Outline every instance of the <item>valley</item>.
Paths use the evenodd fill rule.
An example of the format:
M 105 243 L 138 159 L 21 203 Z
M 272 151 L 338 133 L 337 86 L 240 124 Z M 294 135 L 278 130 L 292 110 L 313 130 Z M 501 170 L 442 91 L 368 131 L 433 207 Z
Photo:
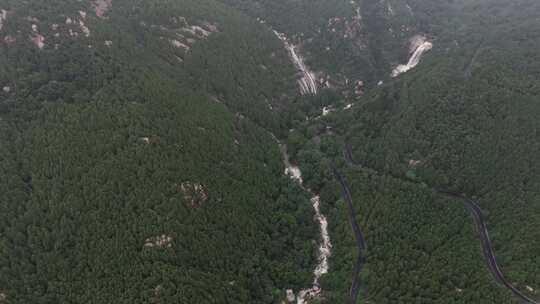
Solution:
M 327 303 L 481 304 L 540 303 L 540 229 L 539 93 L 540 57 L 537 53 L 540 4 L 533 0 L 455 0 L 271 0 L 136 0 L 28 1 L 0 0 L 0 283 L 0 304 L 77 303 L 200 303 L 306 304 Z
M 321 213 L 320 206 L 321 202 L 320 197 L 309 189 L 302 187 L 302 174 L 299 168 L 291 164 L 289 158 L 286 146 L 281 143 L 277 143 L 279 144 L 285 169 L 285 174 L 300 185 L 302 189 L 312 195 L 310 200 L 312 204 L 315 213 L 314 218 L 319 227 L 320 235 L 317 256 L 317 263 L 314 271 L 313 272 L 313 283 L 311 288 L 300 290 L 296 296 L 292 290 L 286 292 L 293 295 L 289 298 L 296 299 L 296 304 L 303 304 L 314 299 L 319 298 L 321 293 L 320 281 L 321 277 L 329 271 L 329 266 L 328 261 L 331 256 L 331 250 L 332 246 L 327 227 L 329 226 L 326 217 Z

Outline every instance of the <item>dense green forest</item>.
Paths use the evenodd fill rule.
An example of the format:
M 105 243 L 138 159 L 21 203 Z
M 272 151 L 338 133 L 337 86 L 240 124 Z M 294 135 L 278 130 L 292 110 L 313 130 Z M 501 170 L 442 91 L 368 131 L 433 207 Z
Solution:
M 356 157 L 372 167 L 433 185 L 476 196 L 488 214 L 491 233 L 501 264 L 511 280 L 533 286 L 540 286 L 540 274 L 529 270 L 540 269 L 537 253 L 540 248 L 538 229 L 533 228 L 539 219 L 540 177 L 538 163 L 540 139 L 538 135 L 540 107 L 538 100 L 538 61 L 533 46 L 540 42 L 533 29 L 540 24 L 531 11 L 539 13 L 540 5 L 529 1 L 528 11 L 524 12 L 521 6 L 514 6 L 507 3 L 497 3 L 498 9 L 488 10 L 498 18 L 487 19 L 476 11 L 488 11 L 483 5 L 470 12 L 470 24 L 461 35 L 471 32 L 482 35 L 481 44 L 464 41 L 463 46 L 456 50 L 450 50 L 427 63 L 425 67 L 399 82 L 385 87 L 368 98 L 364 107 L 355 113 L 350 129 Z M 526 69 L 518 67 L 527 63 Z
M 38 1 L 0 0 L 0 303 L 285 303 L 287 289 L 295 292 L 312 286 L 320 233 L 307 190 L 321 196 L 321 212 L 326 216 L 332 245 L 328 271 L 320 279 L 321 294 L 308 303 L 348 303 L 360 260 L 358 303 L 521 303 L 488 269 L 478 227 L 462 199 L 442 194 L 441 189 L 473 199 L 482 210 L 499 267 L 512 286 L 537 302 L 540 298 L 540 159 L 539 86 L 540 3 L 534 0 L 352 0 L 128 0 Z M 329 81 L 317 94 L 300 96 L 296 81 L 301 76 L 273 29 L 285 34 L 317 78 Z M 434 45 L 415 68 L 393 79 L 392 68 L 409 60 L 411 39 L 420 34 Z M 334 172 L 341 172 L 351 192 L 354 219 L 366 241 L 366 250 L 359 251 L 350 222 L 343 188 Z M 303 185 L 287 179 L 274 135 L 286 144 L 291 161 L 301 168 Z
M 18 303 L 224 303 L 274 303 L 284 298 L 286 288 L 301 289 L 310 283 L 314 252 L 312 241 L 316 234 L 308 195 L 284 176 L 278 148 L 267 129 L 278 134 L 286 127 L 286 116 L 280 113 L 295 96 L 293 70 L 279 41 L 257 22 L 213 1 L 160 1 L 156 3 L 115 0 L 112 7 L 99 18 L 90 2 L 48 1 L 2 1 L 0 7 L 8 12 L 1 30 L 0 59 L 0 84 L 3 88 L 0 101 L 0 284 L 1 302 Z
M 436 18 L 425 28 L 432 37 L 435 47 L 416 69 L 382 86 L 370 90 L 348 110 L 339 110 L 324 118 L 299 124 L 290 138 L 291 151 L 297 151 L 296 157 L 308 173 L 314 169 L 329 172 L 330 162 L 334 162 L 345 172 L 351 188 L 359 223 L 367 241 L 366 262 L 361 274 L 362 288 L 359 296 L 361 303 L 518 303 L 512 294 L 494 279 L 486 266 L 471 217 L 461 201 L 440 195 L 435 189 L 445 189 L 466 195 L 477 200 L 486 218 L 496 257 L 505 276 L 514 286 L 533 299 L 538 299 L 540 261 L 538 257 L 540 246 L 537 226 L 540 212 L 538 153 L 539 149 L 538 56 L 535 50 L 540 41 L 537 32 L 540 7 L 534 0 L 511 3 L 500 1 L 455 2 L 436 14 L 446 14 L 444 18 Z M 323 200 L 336 203 L 327 207 L 335 245 L 333 271 L 326 277 L 323 286 L 329 289 L 329 298 L 336 302 L 343 302 L 348 291 L 357 250 L 347 223 L 339 188 L 331 174 L 313 176 L 313 184 L 322 185 Z M 344 146 L 351 145 L 353 158 L 361 163 L 364 168 L 351 167 L 344 159 Z M 350 101 L 334 98 L 333 105 L 340 107 Z

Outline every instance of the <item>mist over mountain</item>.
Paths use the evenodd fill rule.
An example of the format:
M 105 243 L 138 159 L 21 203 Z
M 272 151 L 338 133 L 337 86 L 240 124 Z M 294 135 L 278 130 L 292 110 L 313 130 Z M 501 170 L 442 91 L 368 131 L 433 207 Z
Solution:
M 192 0 L 24 0 L 0 0 L 0 304 L 83 303 L 540 303 L 540 53 L 540 2 L 533 0 Z

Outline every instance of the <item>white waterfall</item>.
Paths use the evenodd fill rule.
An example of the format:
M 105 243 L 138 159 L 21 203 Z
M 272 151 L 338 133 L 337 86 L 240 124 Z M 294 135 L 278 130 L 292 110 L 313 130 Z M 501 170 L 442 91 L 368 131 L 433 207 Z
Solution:
M 423 54 L 433 48 L 433 44 L 426 39 L 426 37 L 418 35 L 411 39 L 410 51 L 412 54 L 407 64 L 403 65 L 398 65 L 392 72 L 391 76 L 396 77 L 403 73 L 404 73 L 412 69 L 418 65 Z
M 289 54 L 289 56 L 293 62 L 297 70 L 301 73 L 302 77 L 298 79 L 298 82 L 300 89 L 301 94 L 305 95 L 308 94 L 317 94 L 318 90 L 318 87 L 315 74 L 309 69 L 304 62 L 304 58 L 297 52 L 297 47 L 289 42 L 285 35 L 274 30 L 273 29 L 274 34 L 282 41 Z

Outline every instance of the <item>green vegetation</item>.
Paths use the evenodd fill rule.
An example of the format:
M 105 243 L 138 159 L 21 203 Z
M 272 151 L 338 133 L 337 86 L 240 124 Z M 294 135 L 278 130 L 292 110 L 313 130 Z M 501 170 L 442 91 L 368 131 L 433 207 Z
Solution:
M 329 218 L 334 248 L 330 272 L 322 281 L 329 302 L 344 302 L 349 290 L 357 249 L 346 219 L 346 208 L 340 196 L 340 188 L 329 173 L 329 163 L 334 161 L 350 182 L 358 221 L 367 241 L 366 264 L 361 274 L 360 302 L 393 303 L 517 303 L 508 290 L 496 283 L 486 266 L 470 215 L 460 200 L 453 200 L 436 193 L 435 188 L 448 189 L 477 199 L 485 214 L 495 253 L 504 274 L 516 287 L 533 298 L 538 298 L 540 278 L 534 269 L 540 269 L 538 234 L 540 187 L 538 160 L 539 140 L 537 133 L 540 110 L 538 103 L 538 57 L 535 47 L 540 41 L 534 29 L 539 27 L 537 17 L 540 6 L 532 1 L 507 2 L 487 1 L 456 1 L 452 3 L 417 1 L 409 3 L 416 13 L 415 22 L 434 41 L 435 47 L 416 69 L 381 87 L 370 89 L 349 111 L 339 110 L 326 117 L 297 123 L 289 139 L 295 158 L 308 173 L 314 169 L 327 174 L 312 175 L 308 181 L 322 190 L 322 200 L 328 203 L 323 211 Z M 346 141 L 353 147 L 353 158 L 366 166 L 362 171 L 345 163 L 342 152 Z M 389 39 L 383 37 L 379 48 L 383 54 L 389 50 Z M 350 101 L 335 97 L 330 103 L 339 108 Z M 364 1 L 367 7 L 379 7 L 374 2 Z
M 322 303 L 347 303 L 358 251 L 333 167 L 345 176 L 352 192 L 356 220 L 367 242 L 358 303 L 515 303 L 511 293 L 495 281 L 485 262 L 473 222 L 462 201 L 438 193 L 435 189 L 447 189 L 475 199 L 484 211 L 495 253 L 505 277 L 528 296 L 538 298 L 540 287 L 540 229 L 540 183 L 539 86 L 540 3 L 534 0 L 407 0 L 297 0 L 115 0 L 103 18 L 95 16 L 91 1 L 51 0 L 47 2 L 0 0 L 0 8 L 9 11 L 0 31 L 0 303 L 280 303 L 287 289 L 300 290 L 311 285 L 317 234 L 308 194 L 284 176 L 278 147 L 271 133 L 286 142 L 291 159 L 301 167 L 304 185 L 321 196 L 321 210 L 327 217 L 333 246 L 329 273 L 321 277 Z M 330 87 L 316 96 L 298 96 L 295 71 L 281 42 L 270 29 L 286 33 L 318 77 L 328 77 Z M 391 80 L 391 69 L 409 58 L 409 39 L 418 33 L 427 36 L 435 46 L 415 69 Z M 354 165 L 344 157 L 344 145 L 350 144 L 352 157 L 363 166 Z M 332 106 L 330 115 L 321 116 L 323 106 Z M 360 93 L 353 92 L 359 80 L 365 83 Z M 43 48 L 39 49 L 39 34 L 45 38 Z
M 540 277 L 529 270 L 540 268 L 536 253 L 540 249 L 538 229 L 533 228 L 539 219 L 540 177 L 538 154 L 540 139 L 535 131 L 539 126 L 537 117 L 540 113 L 537 78 L 538 71 L 531 40 L 525 44 L 520 43 L 524 37 L 535 39 L 529 34 L 534 28 L 530 10 L 540 11 L 540 6 L 532 3 L 527 12 L 502 4 L 498 11 L 505 14 L 485 25 L 486 19 L 476 19 L 464 29 L 463 37 L 468 32 L 487 32 L 480 47 L 465 40 L 464 47 L 434 56 L 419 70 L 369 96 L 365 104 L 355 113 L 349 128 L 356 156 L 371 167 L 396 175 L 404 175 L 412 170 L 419 181 L 478 197 L 482 206 L 488 213 L 489 226 L 497 255 L 510 280 L 530 286 L 540 286 Z M 526 68 L 518 68 L 525 62 L 531 62 Z M 410 166 L 409 160 L 418 161 L 417 165 Z M 477 11 L 485 11 L 485 6 L 478 6 Z M 466 75 L 471 68 L 471 76 Z
M 475 235 L 470 217 L 460 201 L 445 198 L 428 189 L 392 178 L 357 172 L 350 172 L 348 176 L 356 205 L 357 218 L 367 239 L 368 245 L 366 265 L 360 276 L 364 288 L 360 293 L 361 303 L 371 301 L 382 303 L 510 303 L 510 297 L 503 288 L 498 288 L 487 270 Z M 348 228 L 336 224 L 336 232 Z M 344 273 L 336 272 L 334 276 L 338 279 Z M 336 221 L 342 225 L 347 225 L 342 221 Z M 346 274 L 350 276 L 350 270 Z
M 409 41 L 414 35 L 426 33 L 435 35 L 445 31 L 445 36 L 452 34 L 450 24 L 459 7 L 459 1 L 436 0 L 432 1 L 418 0 L 403 1 L 399 0 L 352 0 L 249 0 L 219 0 L 235 7 L 249 15 L 259 18 L 279 31 L 284 33 L 301 46 L 308 63 L 314 70 L 330 76 L 331 84 L 344 90 L 351 90 L 359 79 L 373 87 L 380 80 L 388 79 L 393 66 L 407 60 Z
M 271 136 L 261 125 L 279 134 L 285 126 L 286 115 L 281 114 L 294 93 L 293 70 L 279 41 L 258 23 L 212 1 L 163 1 L 159 3 L 115 1 L 106 19 L 96 18 L 89 3 L 63 6 L 64 0 L 49 6 L 17 1 L 0 5 L 10 11 L 1 35 L 13 35 L 17 42 L 0 44 L 0 84 L 10 88 L 0 93 L 0 293 L 10 303 L 222 303 L 274 303 L 282 299 L 287 288 L 298 290 L 310 284 L 314 250 L 312 240 L 317 234 L 308 195 L 284 176 L 278 148 Z M 205 38 L 199 33 L 183 33 L 185 39 L 196 39 L 188 52 L 173 46 L 167 39 L 179 39 L 177 27 L 172 18 L 182 16 L 188 25 L 214 24 L 217 29 Z M 39 33 L 45 37 L 45 46 L 41 50 L 29 40 L 33 24 L 37 24 Z M 87 38 L 79 27 L 66 24 L 66 18 L 85 22 L 91 32 Z M 87 10 L 87 18 L 79 16 L 78 10 Z M 78 36 L 71 36 L 67 30 L 78 31 Z M 268 104 L 274 105 L 275 112 L 268 111 Z

